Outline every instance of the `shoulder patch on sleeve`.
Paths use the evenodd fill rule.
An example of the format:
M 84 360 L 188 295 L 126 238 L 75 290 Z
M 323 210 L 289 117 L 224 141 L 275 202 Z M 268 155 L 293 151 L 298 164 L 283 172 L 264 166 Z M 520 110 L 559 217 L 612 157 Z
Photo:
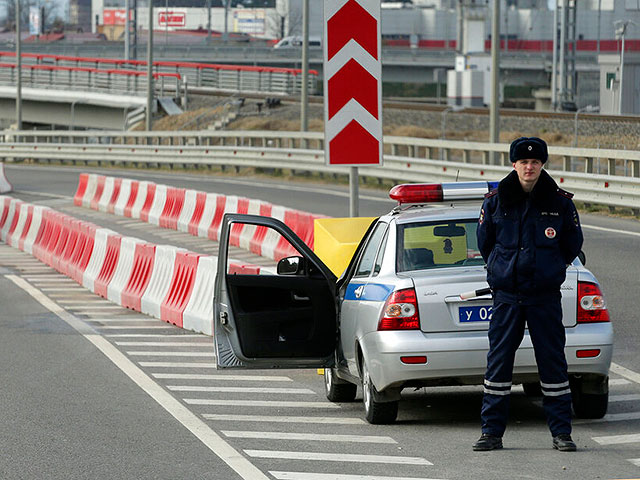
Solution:
M 498 193 L 498 189 L 496 188 L 486 194 L 485 195 L 484 197 L 486 198 L 490 198 L 494 196 Z
M 574 196 L 574 194 L 565 190 L 558 188 L 557 193 L 562 196 L 567 197 L 565 198 L 572 199 Z

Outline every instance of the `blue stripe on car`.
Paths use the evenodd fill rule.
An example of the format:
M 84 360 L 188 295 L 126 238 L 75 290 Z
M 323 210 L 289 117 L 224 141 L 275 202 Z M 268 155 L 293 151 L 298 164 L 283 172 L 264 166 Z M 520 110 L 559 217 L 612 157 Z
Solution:
M 355 282 L 348 285 L 345 294 L 345 300 L 372 301 L 376 301 L 381 302 L 386 300 L 389 295 L 394 289 L 394 285 L 377 284 L 371 283 L 368 284 Z M 355 294 L 355 290 L 365 284 L 362 294 L 358 299 Z

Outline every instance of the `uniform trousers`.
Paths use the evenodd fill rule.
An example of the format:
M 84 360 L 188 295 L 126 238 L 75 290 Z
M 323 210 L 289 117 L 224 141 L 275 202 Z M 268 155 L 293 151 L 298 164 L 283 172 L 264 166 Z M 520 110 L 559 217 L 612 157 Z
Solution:
M 484 392 L 481 416 L 483 433 L 501 437 L 505 430 L 508 416 L 510 395 L 515 354 L 523 338 L 526 324 L 533 344 L 543 396 L 543 405 L 550 431 L 553 436 L 571 433 L 571 398 L 564 350 L 566 339 L 562 319 L 562 311 L 560 299 L 553 299 L 543 304 L 527 305 L 494 302 L 493 310 L 488 334 L 490 346 L 484 383 Z

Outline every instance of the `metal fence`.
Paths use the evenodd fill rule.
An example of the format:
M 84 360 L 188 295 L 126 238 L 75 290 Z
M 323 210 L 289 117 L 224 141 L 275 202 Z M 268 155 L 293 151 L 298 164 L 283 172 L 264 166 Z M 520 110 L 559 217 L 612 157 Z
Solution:
M 320 132 L 212 131 L 180 132 L 108 132 L 30 131 L 26 132 L 0 131 L 0 157 L 13 160 L 56 161 L 74 163 L 88 163 L 145 166 L 168 165 L 172 168 L 192 166 L 282 169 L 339 174 L 348 174 L 348 167 L 327 166 L 324 157 L 324 134 Z M 359 176 L 396 182 L 425 182 L 483 180 L 498 180 L 512 169 L 508 159 L 509 144 L 498 144 L 396 137 L 384 137 L 385 150 L 384 167 L 359 167 Z M 640 212 L 640 151 L 549 147 L 550 158 L 547 168 L 562 188 L 574 192 L 576 200 L 618 207 L 628 207 Z

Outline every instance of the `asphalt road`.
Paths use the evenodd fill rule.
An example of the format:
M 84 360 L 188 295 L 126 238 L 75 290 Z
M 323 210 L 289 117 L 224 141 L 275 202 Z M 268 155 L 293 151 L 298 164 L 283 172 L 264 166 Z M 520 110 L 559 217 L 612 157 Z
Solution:
M 0 332 L 2 447 L 0 478 L 157 478 L 273 479 L 348 480 L 479 478 L 511 479 L 640 478 L 640 378 L 639 335 L 636 321 L 640 235 L 640 222 L 583 214 L 587 264 L 603 285 L 616 330 L 614 363 L 632 371 L 612 374 L 611 399 L 608 417 L 598 422 L 575 421 L 574 436 L 581 450 L 573 455 L 552 451 L 540 403 L 517 391 L 512 396 L 512 416 L 502 452 L 472 453 L 470 446 L 479 434 L 480 388 L 437 388 L 404 393 L 397 424 L 373 427 L 362 422 L 362 403 L 331 404 L 324 400 L 322 378 L 312 371 L 218 372 L 213 368 L 210 340 L 108 304 L 25 254 L 0 245 Z M 250 178 L 197 176 L 180 172 L 168 173 L 108 169 L 105 173 L 219 193 L 247 196 L 311 212 L 343 217 L 349 213 L 346 187 Z M 80 168 L 7 165 L 17 198 L 44 204 L 117 231 L 159 243 L 171 243 L 197 251 L 212 252 L 201 240 L 160 230 L 145 224 L 139 225 L 108 215 L 71 206 Z M 394 205 L 382 192 L 361 190 L 361 215 L 380 215 Z

